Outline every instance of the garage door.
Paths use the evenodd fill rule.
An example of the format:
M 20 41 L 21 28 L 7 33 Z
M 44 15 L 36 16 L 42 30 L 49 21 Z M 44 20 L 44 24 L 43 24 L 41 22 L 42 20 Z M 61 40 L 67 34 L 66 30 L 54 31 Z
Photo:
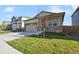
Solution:
M 25 28 L 26 32 L 36 32 L 37 31 L 37 27 L 36 24 L 29 24 L 25 25 Z

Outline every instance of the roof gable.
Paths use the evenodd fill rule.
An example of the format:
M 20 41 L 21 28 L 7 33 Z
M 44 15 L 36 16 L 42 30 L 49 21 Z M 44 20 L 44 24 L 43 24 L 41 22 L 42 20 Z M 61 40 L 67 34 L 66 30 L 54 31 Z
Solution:
M 18 20 L 18 17 L 17 16 L 13 16 L 12 19 L 12 20 L 16 19 L 14 20 Z

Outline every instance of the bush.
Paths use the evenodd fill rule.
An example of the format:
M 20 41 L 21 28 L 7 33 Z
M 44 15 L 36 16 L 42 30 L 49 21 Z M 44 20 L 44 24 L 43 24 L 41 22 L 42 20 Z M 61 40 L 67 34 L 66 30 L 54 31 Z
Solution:
M 31 34 L 33 35 L 29 35 L 28 37 L 37 37 L 37 35 Z
M 43 35 L 45 33 L 45 35 L 56 35 L 65 36 L 65 34 L 61 33 L 51 32 L 43 32 L 39 35 Z
M 54 37 L 59 36 L 60 37 L 61 36 L 65 36 L 65 34 L 61 33 L 52 32 L 42 32 L 42 33 L 38 35 L 32 34 L 34 35 L 30 35 L 27 37 L 35 37 L 40 38 L 44 38 L 44 33 L 45 33 L 45 38 L 52 38 L 52 36 L 56 36 Z
M 16 30 L 12 30 L 12 32 L 16 32 Z

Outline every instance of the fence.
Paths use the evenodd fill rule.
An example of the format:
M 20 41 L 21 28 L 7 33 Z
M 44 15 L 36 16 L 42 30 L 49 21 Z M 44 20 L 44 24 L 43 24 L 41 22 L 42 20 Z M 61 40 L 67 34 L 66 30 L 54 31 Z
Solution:
M 75 33 L 79 32 L 79 26 L 63 26 L 63 32 L 66 33 Z
M 68 34 L 76 33 L 79 32 L 79 26 L 57 26 L 55 27 L 47 27 L 45 28 L 47 32 L 60 32 Z

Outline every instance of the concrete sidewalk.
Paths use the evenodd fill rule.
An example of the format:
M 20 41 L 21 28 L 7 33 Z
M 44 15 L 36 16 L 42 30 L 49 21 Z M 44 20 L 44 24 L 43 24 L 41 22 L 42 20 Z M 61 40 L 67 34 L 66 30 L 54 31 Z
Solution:
M 8 41 L 13 40 L 24 36 L 17 34 L 19 33 L 10 33 L 6 34 L 0 35 L 0 54 L 23 54 L 21 52 L 15 49 L 6 43 L 6 41 Z
M 1 40 L 0 41 L 0 54 L 22 54 L 22 53 L 8 45 L 5 41 Z

